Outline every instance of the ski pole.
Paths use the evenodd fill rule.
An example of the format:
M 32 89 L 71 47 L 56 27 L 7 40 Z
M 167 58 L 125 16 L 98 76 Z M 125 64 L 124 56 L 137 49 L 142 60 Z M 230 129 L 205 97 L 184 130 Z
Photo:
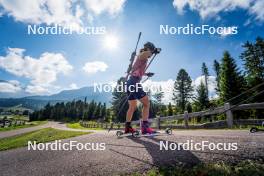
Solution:
M 155 53 L 150 61 L 145 69 L 145 71 L 144 71 L 145 73 L 155 58 L 158 53 Z M 149 78 L 148 76 L 146 79 L 141 82 L 142 83 L 146 82 Z

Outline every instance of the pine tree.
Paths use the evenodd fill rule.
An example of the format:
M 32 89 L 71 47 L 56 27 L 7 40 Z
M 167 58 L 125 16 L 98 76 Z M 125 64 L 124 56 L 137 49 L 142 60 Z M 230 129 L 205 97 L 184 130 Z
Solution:
M 249 42 L 247 42 L 243 45 L 244 51 L 240 56 L 244 63 L 243 63 L 245 68 L 246 74 L 246 79 L 248 87 L 251 88 L 264 82 L 264 40 L 261 38 L 259 37 L 255 40 L 257 41 L 253 44 Z M 263 101 L 264 97 L 264 95 L 260 95 L 254 99 L 255 101 L 259 102 Z M 262 86 L 258 88 L 257 92 L 259 92 L 264 89 L 264 86 Z
M 164 104 L 163 105 L 162 100 L 164 97 L 164 92 L 163 92 L 161 87 L 160 87 L 158 92 L 157 92 L 153 95 L 152 96 L 155 100 L 156 108 L 155 106 L 158 115 L 161 115 L 162 113 L 162 107 Z
M 193 94 L 192 96 L 193 89 L 192 85 L 192 81 L 190 77 L 187 72 L 183 69 L 181 69 L 178 74 L 175 82 L 174 85 L 173 99 L 178 107 L 179 107 L 181 112 L 185 112 L 183 111 L 186 109 L 186 105 L 188 102 L 190 98 L 192 98 Z
M 99 102 L 96 106 L 93 117 L 95 118 L 93 119 L 100 119 L 101 117 L 101 102 Z
M 208 108 L 208 106 L 209 102 L 207 93 L 206 88 L 203 82 L 201 80 L 201 82 L 197 89 L 196 90 L 197 96 L 196 94 L 195 100 L 196 98 L 195 102 L 198 109 L 198 111 L 204 110 L 204 109 Z
M 219 85 L 220 87 L 220 97 L 222 101 L 223 102 L 227 101 L 227 100 L 232 98 L 241 93 L 243 89 L 244 85 L 244 81 L 242 76 L 238 69 L 234 59 L 233 59 L 227 51 L 225 51 L 223 55 L 223 56 L 220 68 L 221 68 L 220 75 Z M 231 104 L 233 103 L 232 101 Z
M 246 79 L 248 88 L 251 88 L 256 86 L 264 82 L 264 41 L 262 38 L 258 37 L 255 43 L 246 42 L 243 46 L 244 50 L 244 51 L 240 56 L 244 63 L 243 63 L 245 68 L 246 74 Z M 264 90 L 264 85 L 262 85 L 255 89 L 256 90 L 248 95 L 249 96 L 256 96 L 250 101 L 255 102 L 263 102 L 264 98 L 264 94 L 263 93 L 258 95 L 257 94 L 262 91 Z M 263 118 L 264 112 L 264 110 L 256 110 L 255 114 L 257 118 Z
M 106 104 L 107 103 L 104 103 L 101 110 L 101 119 L 102 117 L 105 121 L 106 119 L 107 111 Z
M 112 103 L 112 107 L 114 114 L 115 117 L 114 117 L 117 122 L 124 122 L 126 118 L 126 112 L 128 108 L 127 93 L 123 91 L 119 90 L 116 87 L 112 94 L 113 98 L 112 99 L 111 105 Z M 125 82 L 124 78 L 120 78 L 117 83 L 117 87 L 119 85 L 125 84 Z
M 171 103 L 169 103 L 168 108 L 168 116 L 172 116 L 173 115 L 173 111 Z
M 163 92 L 161 87 L 160 87 L 158 92 L 156 92 L 153 96 L 156 101 L 159 105 L 162 105 L 162 100 L 164 97 L 164 92 Z
M 89 106 L 87 114 L 88 118 L 86 119 L 89 120 L 94 119 L 94 113 L 97 105 L 95 101 L 93 99 L 89 104 Z
M 188 104 L 187 102 L 186 109 L 190 114 L 192 111 L 192 106 L 190 102 Z
M 220 88 L 219 84 L 220 80 L 219 82 L 220 77 L 219 79 L 220 75 L 220 65 L 218 61 L 216 60 L 214 60 L 214 69 L 216 76 L 216 82 L 217 84 L 215 89 L 217 94 L 219 94 Z
M 205 85 L 207 97 L 208 97 L 209 93 L 208 88 L 208 82 L 209 72 L 207 67 L 205 63 L 203 63 L 202 66 L 202 76 L 204 76 Z

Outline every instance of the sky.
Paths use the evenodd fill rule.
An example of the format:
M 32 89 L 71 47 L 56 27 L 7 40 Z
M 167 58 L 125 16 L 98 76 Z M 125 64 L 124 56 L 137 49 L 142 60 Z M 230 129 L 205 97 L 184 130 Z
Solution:
M 142 32 L 139 48 L 147 41 L 151 41 L 158 47 L 162 48 L 161 52 L 156 58 L 149 69 L 155 76 L 145 84 L 159 84 L 165 87 L 171 87 L 179 71 L 182 67 L 188 72 L 196 87 L 202 79 L 201 74 L 201 68 L 203 61 L 208 65 L 210 76 L 210 90 L 211 96 L 215 95 L 214 89 L 215 85 L 213 66 L 213 60 L 220 60 L 224 51 L 229 51 L 241 70 L 243 64 L 238 55 L 243 51 L 242 44 L 248 41 L 254 42 L 257 36 L 263 36 L 264 14 L 264 0 L 258 0 L 139 0 L 44 0 L 0 0 L 0 93 L 8 93 L 11 97 L 23 92 L 32 95 L 48 95 L 67 89 L 75 89 L 86 86 L 90 86 L 96 83 L 107 83 L 116 82 L 120 77 L 125 75 L 129 62 L 130 55 L 134 49 L 139 32 Z M 171 33 L 165 34 L 160 32 L 160 25 L 172 27 L 185 27 L 188 23 L 196 26 L 207 25 L 215 27 L 236 27 L 238 34 L 231 34 L 225 31 L 221 34 L 188 35 Z M 28 25 L 40 27 L 51 27 L 57 25 L 64 27 L 74 26 L 74 30 L 83 29 L 89 27 L 101 27 L 105 30 L 103 34 L 78 34 L 74 31 L 72 35 L 60 34 L 28 34 Z

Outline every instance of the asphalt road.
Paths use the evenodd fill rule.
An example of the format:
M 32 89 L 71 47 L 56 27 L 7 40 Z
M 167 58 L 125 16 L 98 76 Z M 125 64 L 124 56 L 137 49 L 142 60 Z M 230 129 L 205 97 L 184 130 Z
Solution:
M 175 165 L 194 165 L 203 162 L 213 162 L 224 161 L 230 163 L 235 163 L 245 159 L 264 159 L 264 133 L 259 133 L 251 134 L 245 130 L 182 130 L 178 131 L 174 131 L 172 135 L 161 135 L 157 136 L 136 138 L 130 137 L 117 138 L 114 131 L 109 133 L 105 132 L 96 132 L 92 134 L 85 135 L 61 141 L 68 144 L 71 141 L 77 141 L 81 143 L 106 143 L 106 149 L 102 151 L 97 151 L 79 150 L 75 149 L 71 151 L 50 151 L 52 150 L 44 151 L 29 151 L 26 147 L 0 152 L 0 159 L 1 175 L 5 176 L 14 175 L 24 176 L 33 175 L 112 175 L 124 175 L 130 173 L 146 171 L 153 167 Z M 188 140 L 193 140 L 193 143 L 204 141 L 208 141 L 214 143 L 238 143 L 238 149 L 235 151 L 226 151 L 210 150 L 206 149 L 202 151 L 192 150 L 160 150 L 160 141 L 177 144 L 186 142 Z M 53 127 L 62 129 L 66 129 L 65 125 L 56 123 Z

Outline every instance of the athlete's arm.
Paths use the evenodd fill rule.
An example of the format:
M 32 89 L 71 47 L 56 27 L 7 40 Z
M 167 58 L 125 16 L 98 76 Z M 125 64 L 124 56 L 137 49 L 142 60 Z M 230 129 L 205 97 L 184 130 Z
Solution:
M 139 59 L 141 59 L 146 60 L 152 56 L 152 54 L 150 50 L 145 50 L 147 51 L 143 51 L 139 53 L 138 58 Z

